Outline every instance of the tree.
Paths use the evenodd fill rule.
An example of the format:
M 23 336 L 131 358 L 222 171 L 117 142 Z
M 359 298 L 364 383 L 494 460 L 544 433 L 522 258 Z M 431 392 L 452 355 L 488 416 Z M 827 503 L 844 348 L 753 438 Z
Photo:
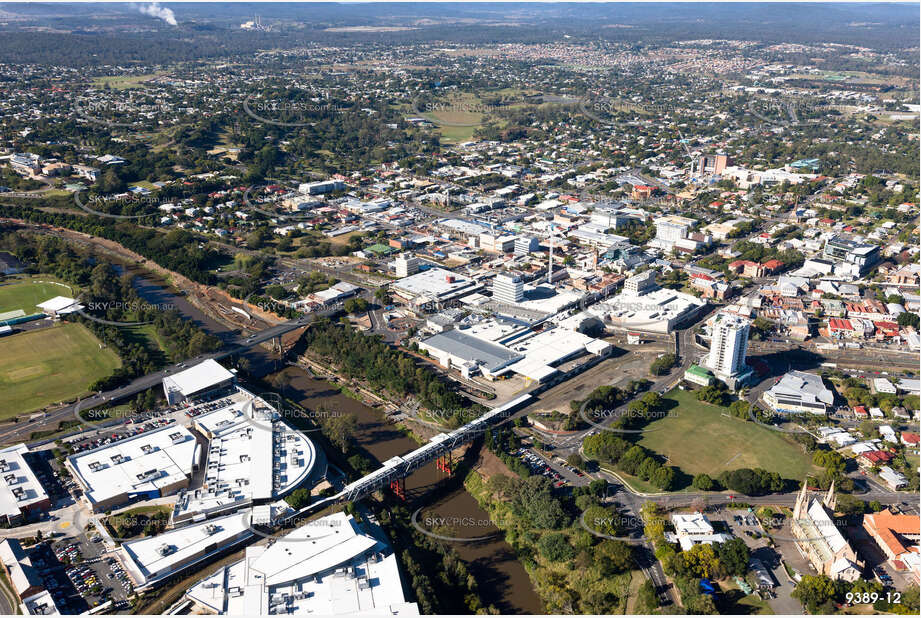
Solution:
M 691 484 L 696 488 L 702 491 L 712 491 L 715 487 L 715 483 L 711 477 L 704 473 L 702 473 L 695 476 Z
M 732 575 L 742 576 L 748 571 L 748 567 L 750 556 L 750 550 L 744 541 L 739 538 L 734 538 L 718 545 L 717 554 L 721 565 L 723 569 L 727 574 Z
M 801 580 L 797 584 L 791 596 L 797 599 L 807 608 L 810 613 L 816 613 L 819 607 L 834 598 L 835 592 L 835 586 L 831 579 L 823 575 L 804 575 Z
M 347 313 L 353 314 L 367 311 L 369 305 L 368 301 L 360 297 L 354 297 L 345 301 L 344 308 Z
M 898 314 L 897 323 L 903 327 L 911 327 L 917 329 L 919 328 L 919 323 L 921 319 L 918 314 L 908 311 Z
M 544 534 L 538 543 L 538 548 L 542 556 L 551 562 L 560 562 L 572 559 L 575 555 L 575 551 L 565 535 L 557 532 Z
M 263 247 L 265 243 L 267 235 L 264 229 L 260 228 L 255 230 L 246 236 L 246 243 L 248 248 L 253 249 L 259 249 Z
M 637 607 L 635 608 L 637 613 L 650 613 L 658 607 L 658 598 L 655 591 L 655 587 L 651 580 L 645 579 L 637 594 Z
M 664 354 L 653 360 L 650 366 L 650 372 L 654 375 L 665 375 L 675 364 L 677 359 L 674 354 Z
M 634 567 L 633 548 L 626 542 L 618 540 L 605 539 L 595 547 L 594 556 L 599 565 L 602 577 L 609 577 L 626 571 Z
M 678 556 L 678 567 L 679 571 L 684 571 L 697 577 L 706 578 L 714 577 L 720 571 L 720 563 L 713 545 L 709 544 L 700 544 L 693 546 L 689 551 L 681 552 Z

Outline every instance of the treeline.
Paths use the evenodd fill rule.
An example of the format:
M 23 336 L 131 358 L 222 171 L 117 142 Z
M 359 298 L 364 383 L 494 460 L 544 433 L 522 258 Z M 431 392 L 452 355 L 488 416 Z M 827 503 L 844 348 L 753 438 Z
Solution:
M 61 213 L 40 211 L 27 206 L 0 205 L 0 217 L 26 220 L 32 223 L 49 225 L 69 229 L 113 241 L 167 269 L 174 271 L 196 282 L 208 285 L 215 284 L 216 276 L 208 270 L 210 265 L 219 258 L 218 254 L 205 246 L 200 246 L 196 236 L 184 230 L 174 230 L 164 234 L 128 223 L 94 216 L 80 216 Z M 71 207 L 69 200 L 65 206 Z
M 55 237 L 19 232 L 9 232 L 0 236 L 0 248 L 14 254 L 20 261 L 29 264 L 29 272 L 52 274 L 82 289 L 79 300 L 87 308 L 85 312 L 95 318 L 111 322 L 149 322 L 165 348 L 163 352 L 169 361 L 175 362 L 218 349 L 221 343 L 218 339 L 203 332 L 191 322 L 183 318 L 175 309 L 147 304 L 138 295 L 132 284 L 133 277 L 128 275 L 120 276 L 113 265 L 103 261 L 90 250 L 78 250 L 63 240 Z M 123 364 L 111 375 L 89 386 L 91 390 L 105 390 L 156 370 L 164 364 L 163 354 L 145 337 L 134 328 L 105 324 L 74 313 L 68 319 L 82 323 L 107 345 L 115 350 Z
M 445 418 L 470 419 L 472 411 L 483 410 L 482 406 L 471 402 L 454 391 L 433 372 L 427 368 L 417 367 L 412 357 L 389 346 L 378 336 L 368 336 L 354 329 L 346 323 L 333 323 L 327 320 L 322 320 L 313 324 L 304 335 L 304 342 L 310 352 L 332 361 L 346 377 L 367 381 L 374 388 L 388 391 L 398 397 L 416 396 L 430 410 L 440 410 Z
M 465 479 L 465 486 L 505 534 L 505 538 L 527 570 L 547 613 L 572 614 L 622 614 L 626 601 L 624 578 L 629 578 L 629 571 L 637 567 L 633 547 L 625 541 L 603 538 L 588 531 L 580 523 L 581 512 L 594 508 L 605 512 L 605 519 L 618 520 L 626 517 L 604 510 L 600 505 L 607 488 L 606 480 L 595 480 L 588 486 L 574 488 L 571 496 L 555 492 L 549 479 L 536 475 L 521 479 L 498 475 L 485 480 L 477 473 L 472 473 Z

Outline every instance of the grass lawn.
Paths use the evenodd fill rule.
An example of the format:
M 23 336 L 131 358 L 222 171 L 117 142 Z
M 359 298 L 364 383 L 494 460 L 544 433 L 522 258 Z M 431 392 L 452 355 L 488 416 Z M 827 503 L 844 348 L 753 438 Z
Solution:
M 722 416 L 728 409 L 697 401 L 694 392 L 673 390 L 664 397 L 677 403 L 666 416 L 650 423 L 638 444 L 669 458 L 669 463 L 676 466 L 689 475 L 704 473 L 714 477 L 724 471 L 742 468 L 761 468 L 778 473 L 786 479 L 801 480 L 812 468 L 811 460 L 798 445 L 781 434 L 746 420 Z
M 113 350 L 100 348 L 100 343 L 91 332 L 80 324 L 61 323 L 49 328 L 17 333 L 0 338 L 0 402 L 0 420 L 10 418 L 54 403 L 71 399 L 87 391 L 90 384 L 103 377 L 110 375 L 122 363 Z
M 93 84 L 97 87 L 102 87 L 107 84 L 112 90 L 121 90 L 139 87 L 145 82 L 160 75 L 160 73 L 124 76 L 104 76 L 93 78 Z
M 72 296 L 71 288 L 51 283 L 41 283 L 37 281 L 51 281 L 53 277 L 39 276 L 18 278 L 0 285 L 0 314 L 21 309 L 28 315 L 39 312 L 36 305 L 58 296 Z

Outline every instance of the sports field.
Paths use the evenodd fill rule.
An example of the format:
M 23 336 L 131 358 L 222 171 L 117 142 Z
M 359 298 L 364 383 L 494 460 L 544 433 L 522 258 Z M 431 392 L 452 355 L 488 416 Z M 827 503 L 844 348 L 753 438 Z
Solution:
M 643 446 L 669 458 L 669 463 L 692 475 L 704 473 L 716 478 L 722 471 L 743 468 L 761 468 L 778 473 L 786 479 L 801 480 L 812 468 L 811 459 L 804 453 L 801 447 L 781 434 L 750 421 L 728 417 L 728 409 L 697 401 L 695 393 L 675 389 L 664 397 L 677 403 L 664 418 L 650 422 L 639 443 Z
M 61 323 L 52 327 L 8 335 L 0 338 L 0 421 L 41 408 L 46 405 L 70 399 L 85 392 L 93 382 L 112 373 L 122 362 L 111 349 L 100 349 L 100 343 L 91 332 L 80 324 Z
M 27 314 L 33 314 L 38 312 L 36 305 L 57 296 L 71 296 L 72 292 L 66 287 L 52 283 L 50 277 L 37 276 L 33 278 L 26 277 L 17 282 L 12 283 L 6 282 L 0 286 L 0 314 L 21 309 Z

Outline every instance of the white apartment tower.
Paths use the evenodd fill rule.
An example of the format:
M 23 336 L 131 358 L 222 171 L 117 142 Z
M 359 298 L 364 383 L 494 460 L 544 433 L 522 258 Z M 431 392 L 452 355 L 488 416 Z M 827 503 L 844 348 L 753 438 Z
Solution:
M 494 280 L 492 289 L 493 293 L 493 299 L 500 302 L 513 304 L 521 302 L 524 298 L 523 283 L 520 277 L 507 274 L 498 274 Z
M 745 363 L 750 323 L 741 317 L 719 312 L 715 317 L 712 324 L 712 337 L 709 355 L 706 364 L 720 379 L 732 378 L 749 371 Z

